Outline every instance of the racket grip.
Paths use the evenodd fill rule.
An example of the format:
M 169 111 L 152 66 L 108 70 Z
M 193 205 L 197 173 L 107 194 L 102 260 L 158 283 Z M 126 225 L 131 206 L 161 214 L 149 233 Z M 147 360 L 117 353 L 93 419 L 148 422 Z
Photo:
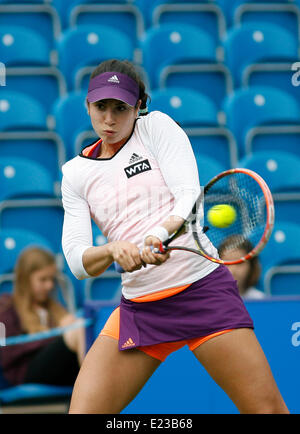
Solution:
M 154 253 L 164 253 L 165 251 L 163 247 L 162 242 L 159 248 L 160 249 L 155 248 L 152 246 L 150 246 L 151 251 L 154 251 Z M 117 271 L 119 273 L 124 273 L 125 271 L 118 262 L 114 262 L 115 271 Z

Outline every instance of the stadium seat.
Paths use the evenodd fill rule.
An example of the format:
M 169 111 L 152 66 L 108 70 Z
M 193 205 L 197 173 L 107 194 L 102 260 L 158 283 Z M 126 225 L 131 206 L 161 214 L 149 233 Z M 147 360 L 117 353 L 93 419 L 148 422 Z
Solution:
M 74 146 L 75 152 L 74 150 L 74 155 L 78 155 L 85 147 L 92 144 L 95 140 L 99 139 L 94 130 L 84 130 L 76 136 L 76 138 Z
M 49 241 L 55 252 L 61 252 L 61 239 L 63 216 L 63 211 L 61 199 L 56 198 L 54 189 L 53 180 L 45 168 L 33 161 L 19 157 L 12 158 L 3 156 L 0 160 L 0 178 L 2 187 L 0 191 L 0 230 L 3 228 L 18 228 L 35 232 Z
M 33 232 L 20 229 L 9 228 L 11 229 L 0 229 L 0 253 L 1 257 L 0 268 L 0 275 L 13 272 L 18 257 L 21 252 L 24 248 L 35 246 L 52 251 L 52 247 L 48 240 L 45 239 L 41 236 Z
M 50 46 L 44 38 L 35 30 L 21 26 L 2 24 L 0 24 L 0 57 L 2 62 L 5 63 L 6 67 L 17 66 L 41 66 L 50 65 L 51 61 L 50 56 Z
M 62 0 L 64 1 L 58 0 L 48 0 L 51 2 L 51 6 L 56 10 L 59 16 L 61 24 L 63 30 L 68 29 L 70 20 L 70 15 L 72 11 L 76 6 L 86 4 L 94 4 L 98 3 L 99 5 L 99 0 Z M 109 4 L 113 3 L 122 4 L 127 3 L 128 0 L 101 0 L 101 3 L 105 3 Z
M 300 96 L 300 87 L 297 83 L 297 69 L 294 69 L 295 73 L 292 72 L 297 62 L 286 62 L 282 63 L 276 63 L 266 64 L 264 63 L 251 65 L 247 67 L 243 75 L 241 86 L 244 88 L 256 86 L 271 86 L 282 90 L 290 94 L 294 97 L 299 98 Z
M 299 250 L 300 236 L 300 224 L 282 221 L 276 221 L 272 234 L 266 246 L 260 254 L 259 256 L 262 268 L 261 284 L 266 283 L 267 273 L 274 267 L 288 266 L 295 265 L 300 265 L 300 254 Z M 287 295 L 290 289 L 286 283 L 283 289 Z M 298 295 L 300 292 L 300 288 L 298 288 Z
M 145 36 L 141 41 L 140 46 L 142 53 L 142 65 L 148 76 L 148 79 L 151 89 L 159 88 L 160 76 L 164 67 L 177 64 L 186 64 L 214 63 L 217 61 L 216 44 L 212 37 L 206 32 L 194 26 L 190 25 L 174 23 L 160 25 L 157 27 L 153 27 L 146 32 Z
M 225 165 L 223 165 L 216 159 L 207 156 L 197 152 L 197 150 L 194 146 L 195 159 L 196 158 L 199 175 L 201 185 L 204 186 L 215 176 L 220 173 L 226 169 Z
M 27 29 L 29 29 L 41 35 L 48 44 L 50 48 L 54 48 L 56 39 L 58 38 L 61 32 L 61 26 L 59 17 L 57 11 L 49 4 L 44 3 L 42 4 L 0 4 L 0 28 L 8 23 L 13 26 L 21 26 Z
M 239 7 L 240 6 L 246 3 L 256 4 L 257 3 L 261 3 L 261 0 L 253 0 L 249 1 L 241 0 L 230 0 L 232 1 L 224 0 L 215 0 L 216 4 L 221 8 L 225 16 L 227 29 L 229 29 L 234 26 L 234 18 L 235 14 Z M 288 2 L 288 0 L 271 0 L 271 3 L 275 4 L 280 3 L 278 4 L 283 3 L 283 4 Z M 263 3 L 267 3 L 265 0 Z
M 237 166 L 237 145 L 234 137 L 229 130 L 221 126 L 218 127 L 183 128 L 188 136 L 194 150 L 195 154 L 197 154 L 210 157 L 219 162 L 224 167 L 227 169 L 232 168 Z
M 151 93 L 151 101 L 148 108 L 152 111 L 157 110 L 161 111 L 167 114 L 171 117 L 183 127 L 200 126 L 214 126 L 218 125 L 218 113 L 215 104 L 208 98 L 204 95 L 192 90 L 183 88 L 170 88 L 166 89 L 156 90 Z
M 0 110 L 1 114 L 0 119 L 0 131 L 19 130 L 47 130 L 47 116 L 45 108 L 37 101 L 33 98 L 25 94 L 11 90 L 1 89 L 0 100 Z
M 299 147 L 300 139 L 300 125 L 275 126 L 277 125 L 271 127 L 263 126 L 253 128 L 246 137 L 245 148 L 245 155 L 250 155 L 253 153 L 260 151 L 267 151 L 271 152 L 276 151 L 281 151 L 284 147 L 284 150 L 300 157 L 300 151 Z
M 235 136 L 238 145 L 239 159 L 244 155 L 245 145 L 247 138 L 247 134 L 250 134 L 252 129 L 259 126 L 274 126 L 299 125 L 300 113 L 300 106 L 297 100 L 290 95 L 278 89 L 267 86 L 257 86 L 246 89 L 238 89 L 231 95 L 224 100 L 223 109 L 226 116 L 226 125 L 232 132 Z
M 48 115 L 50 114 L 54 103 L 59 97 L 63 97 L 66 93 L 66 84 L 64 78 L 59 70 L 54 67 L 14 67 L 6 69 L 6 84 L 7 88 L 28 95 L 41 103 Z
M 120 300 L 95 300 L 89 299 L 84 301 L 84 315 L 87 320 L 91 320 L 92 324 L 86 329 L 86 346 L 88 351 L 94 341 L 96 336 L 98 336 L 112 312 L 114 311 L 119 304 Z
M 156 26 L 169 23 L 186 24 L 195 26 L 208 33 L 215 41 L 218 45 L 221 39 L 225 35 L 226 25 L 222 10 L 215 4 L 204 2 L 178 2 L 168 1 L 162 2 L 154 2 L 152 9 L 152 26 Z
M 240 166 L 254 170 L 264 178 L 272 192 L 274 201 L 276 222 L 286 221 L 293 223 L 299 223 L 300 203 L 300 157 L 283 151 L 258 151 L 250 156 L 246 157 L 240 161 Z
M 27 198 L 19 199 L 10 199 L 2 202 L 0 208 L 0 229 L 18 228 L 35 232 L 47 240 L 53 247 L 53 252 L 61 252 L 61 247 L 62 231 L 64 211 L 62 206 L 61 199 L 55 198 L 48 198 L 35 198 L 31 199 Z
M 134 51 L 132 43 L 127 35 L 111 27 L 99 25 L 82 25 L 75 28 L 71 28 L 65 31 L 58 40 L 57 46 L 59 61 L 59 66 L 66 80 L 69 92 L 74 88 L 76 77 L 83 72 L 85 67 L 96 66 L 104 60 L 114 58 L 121 59 L 133 60 Z
M 67 160 L 74 157 L 78 153 L 75 149 L 75 144 L 77 136 L 84 131 L 88 131 L 91 130 L 91 123 L 85 103 L 86 97 L 86 92 L 70 92 L 70 93 L 56 102 L 53 107 L 53 115 L 55 119 L 55 129 L 57 133 L 63 141 L 65 146 Z
M 261 151 L 246 157 L 239 161 L 239 166 L 247 168 L 256 172 L 264 179 L 273 193 L 277 193 L 281 192 L 285 193 L 290 192 L 300 192 L 300 155 L 299 157 L 284 151 L 275 151 L 271 153 L 266 151 Z
M 0 132 L 0 156 L 10 158 L 13 162 L 15 157 L 22 157 L 38 163 L 47 170 L 53 181 L 59 183 L 61 180 L 61 166 L 66 162 L 65 150 L 63 142 L 57 134 L 51 131 L 8 131 L 4 132 Z M 60 195 L 59 191 L 55 192 Z
M 43 167 L 37 163 L 25 158 L 17 157 L 13 158 L 5 157 L 0 157 L 0 181 L 1 185 L 0 196 L 0 201 L 16 198 L 22 198 L 26 197 L 30 198 L 37 197 L 53 197 L 54 193 L 53 181 L 51 177 Z
M 214 101 L 218 108 L 221 108 L 222 102 L 233 90 L 233 86 L 231 74 L 227 67 L 220 63 L 215 64 L 209 64 L 195 65 L 191 64 L 181 65 L 171 65 L 164 68 L 160 76 L 159 89 L 174 87 L 183 87 L 194 90 L 208 96 L 208 97 Z
M 234 85 L 236 88 L 240 86 L 243 80 L 243 76 L 247 71 L 247 67 L 255 64 L 262 63 L 294 62 L 298 57 L 298 39 L 289 31 L 275 24 L 264 22 L 256 22 L 254 23 L 246 23 L 240 26 L 232 28 L 228 33 L 223 42 L 225 62 L 232 74 Z
M 92 2 L 80 2 L 82 3 L 73 7 L 70 12 L 69 25 L 71 28 L 83 25 L 87 25 L 92 26 L 97 25 L 101 25 L 113 27 L 121 31 L 129 37 L 133 45 L 137 46 L 139 39 L 144 35 L 144 21 L 143 16 L 138 8 L 134 4 L 111 2 L 92 4 Z
M 100 276 L 99 277 L 91 278 L 85 280 L 85 286 L 84 290 L 85 296 L 85 300 L 104 300 L 115 301 L 116 303 L 120 300 L 121 292 L 121 281 L 120 274 L 114 271 L 107 271 Z
M 279 2 L 275 3 L 272 0 L 271 4 L 263 3 L 264 4 L 250 3 L 241 4 L 235 9 L 234 18 L 234 26 L 250 22 L 260 22 L 260 21 L 272 23 L 280 26 L 284 29 L 288 29 L 293 35 L 297 35 L 299 42 L 300 40 L 300 10 L 295 4 Z
M 165 88 L 167 89 L 156 90 L 151 93 L 151 102 L 149 106 L 150 111 L 158 110 L 167 114 L 178 123 L 185 131 L 189 137 L 191 143 L 196 154 L 203 155 L 217 160 L 221 166 L 228 168 L 235 167 L 237 160 L 237 146 L 234 138 L 230 131 L 219 124 L 218 111 L 216 106 L 213 101 L 203 94 L 189 89 L 181 88 Z
M 264 292 L 269 295 L 274 296 L 295 296 L 299 297 L 300 293 L 300 259 L 299 261 L 299 265 L 284 265 L 271 267 L 266 273 L 264 281 Z

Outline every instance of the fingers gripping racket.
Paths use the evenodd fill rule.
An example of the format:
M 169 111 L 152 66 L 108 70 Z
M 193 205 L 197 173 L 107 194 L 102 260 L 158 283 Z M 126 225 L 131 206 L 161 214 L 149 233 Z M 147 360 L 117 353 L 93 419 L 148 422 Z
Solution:
M 159 251 L 163 253 L 167 251 L 180 250 L 195 253 L 213 262 L 228 265 L 241 263 L 259 254 L 266 244 L 272 232 L 274 224 L 274 207 L 272 195 L 265 181 L 256 172 L 243 168 L 236 168 L 222 172 L 209 181 L 207 185 L 203 188 L 188 218 L 175 233 L 170 236 L 168 240 L 161 244 Z M 226 204 L 235 210 L 235 220 L 227 227 L 218 227 L 211 224 L 207 225 L 209 211 L 213 206 Z M 190 229 L 195 242 L 195 248 L 178 245 L 169 245 L 175 240 Z M 226 241 L 226 249 L 233 252 L 230 260 L 222 260 L 219 256 L 218 250 Z M 245 245 L 247 245 L 247 250 L 245 253 Z M 120 266 L 118 271 L 122 272 Z

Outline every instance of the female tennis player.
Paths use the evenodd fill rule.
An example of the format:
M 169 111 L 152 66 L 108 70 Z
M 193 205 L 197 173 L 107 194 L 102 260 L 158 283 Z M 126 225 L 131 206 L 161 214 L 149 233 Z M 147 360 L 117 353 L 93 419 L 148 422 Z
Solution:
M 79 279 L 100 275 L 115 261 L 126 271 L 122 276 L 122 294 L 120 305 L 112 314 L 86 356 L 76 381 L 70 406 L 70 413 L 119 413 L 126 407 L 169 354 L 187 344 L 196 357 L 237 406 L 241 413 L 288 413 L 287 408 L 273 378 L 269 365 L 253 331 L 253 323 L 239 294 L 236 282 L 226 267 L 212 262 L 200 256 L 178 251 L 164 254 L 154 253 L 150 247 L 157 247 L 182 224 L 189 214 L 200 191 L 198 171 L 191 145 L 184 131 L 166 114 L 156 111 L 147 114 L 147 96 L 144 84 L 132 64 L 126 61 L 109 60 L 100 64 L 91 75 L 87 97 L 87 105 L 92 125 L 99 139 L 87 147 L 78 155 L 63 166 L 62 196 L 65 212 L 62 241 L 64 254 L 72 272 Z M 104 246 L 92 246 L 91 217 L 109 241 Z M 193 247 L 195 242 L 188 231 L 181 236 L 181 244 Z M 215 248 L 204 233 L 202 241 L 211 253 Z

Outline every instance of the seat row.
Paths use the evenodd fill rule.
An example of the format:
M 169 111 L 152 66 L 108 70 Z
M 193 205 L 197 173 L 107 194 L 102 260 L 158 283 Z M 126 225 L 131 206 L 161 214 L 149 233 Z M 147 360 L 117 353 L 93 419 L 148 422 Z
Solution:
M 207 30 L 216 40 L 220 40 L 229 29 L 242 23 L 262 20 L 277 23 L 286 28 L 290 28 L 296 36 L 299 32 L 299 1 L 275 0 L 268 3 L 258 4 L 262 2 L 255 0 L 248 2 L 241 0 L 234 0 L 229 2 L 225 0 L 217 0 L 213 1 L 207 0 L 201 1 L 191 0 L 187 2 L 180 0 L 155 0 L 151 2 L 147 0 L 104 0 L 100 2 L 96 0 L 46 0 L 0 0 L 0 15 L 6 16 L 5 22 L 12 21 L 35 25 L 34 14 L 40 14 L 44 24 L 48 25 L 49 35 L 56 39 L 62 30 L 82 24 L 109 24 L 121 29 L 131 37 L 134 42 L 143 37 L 144 32 L 150 28 L 162 24 L 172 22 L 192 24 Z
M 86 87 L 86 79 L 90 72 L 90 68 L 109 58 L 128 59 L 138 64 L 150 90 L 167 85 L 171 75 L 173 66 L 184 65 L 182 72 L 193 72 L 193 68 L 198 67 L 195 71 L 218 73 L 225 83 L 227 92 L 232 89 L 249 83 L 254 66 L 261 64 L 265 69 L 282 72 L 287 71 L 291 72 L 292 65 L 299 59 L 299 42 L 292 32 L 274 23 L 262 22 L 246 23 L 239 27 L 232 29 L 224 38 L 220 47 L 205 29 L 197 26 L 180 23 L 166 23 L 147 31 L 142 39 L 136 44 L 132 43 L 126 32 L 104 24 L 82 24 L 63 32 L 52 47 L 51 47 L 37 29 L 4 23 L 2 25 L 0 13 L 0 59 L 7 67 L 7 77 L 28 73 L 25 68 L 51 68 L 48 72 L 58 77 L 61 86 L 69 91 Z M 36 74 L 45 74 L 47 70 L 40 70 Z
M 153 91 L 149 105 L 149 111 L 159 110 L 168 114 L 184 128 L 196 152 L 215 158 L 225 167 L 235 167 L 239 159 L 261 150 L 284 150 L 300 156 L 299 144 L 300 130 L 300 105 L 298 100 L 291 94 L 270 86 L 254 86 L 243 89 L 238 89 L 225 98 L 220 107 L 206 94 L 180 87 L 174 87 Z M 0 100 L 0 145 L 2 155 L 8 155 L 13 148 L 20 156 L 32 155 L 39 163 L 44 164 L 44 152 L 47 152 L 49 165 L 56 169 L 55 178 L 59 181 L 59 171 L 62 164 L 79 153 L 81 149 L 94 141 L 96 137 L 92 129 L 85 102 L 86 92 L 71 92 L 56 100 L 47 111 L 41 101 L 48 93 L 46 87 L 39 100 L 21 92 L 11 91 L 8 87 L 1 89 Z

